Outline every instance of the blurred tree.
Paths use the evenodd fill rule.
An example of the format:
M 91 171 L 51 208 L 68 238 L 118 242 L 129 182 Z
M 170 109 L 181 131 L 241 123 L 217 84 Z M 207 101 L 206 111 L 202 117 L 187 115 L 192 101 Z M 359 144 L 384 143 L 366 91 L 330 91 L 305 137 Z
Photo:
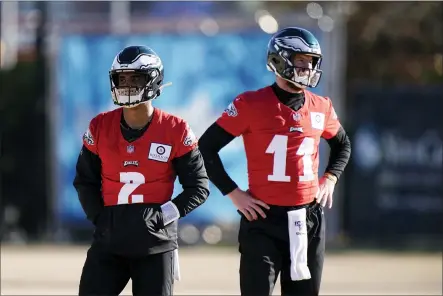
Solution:
M 0 160 L 0 169 L 2 177 L 2 211 L 9 207 L 13 207 L 19 212 L 19 228 L 23 228 L 31 237 L 37 235 L 43 217 L 39 215 L 39 209 L 46 204 L 44 193 L 40 189 L 42 180 L 41 176 L 45 176 L 44 168 L 37 166 L 38 158 L 44 157 L 41 152 L 45 148 L 38 144 L 38 138 L 42 136 L 37 131 L 41 124 L 36 119 L 36 94 L 38 86 L 36 82 L 35 75 L 37 64 L 33 62 L 19 62 L 14 69 L 7 71 L 0 71 L 0 125 L 2 132 L 2 156 Z
M 368 81 L 372 83 L 389 84 L 412 84 L 418 85 L 443 83 L 443 78 L 439 63 L 435 62 L 443 52 L 443 2 L 359 2 L 354 4 L 359 8 L 348 18 L 348 70 L 347 74 L 348 82 L 355 81 Z
M 37 28 L 34 51 L 35 51 L 35 60 L 30 62 L 19 60 L 15 68 L 8 71 L 0 71 L 0 127 L 2 134 L 2 155 L 0 163 L 3 184 L 2 189 L 2 210 L 5 210 L 6 206 L 13 207 L 18 214 L 17 222 L 26 233 L 30 240 L 38 240 L 44 231 L 47 222 L 49 197 L 47 187 L 48 164 L 51 160 L 51 155 L 47 155 L 46 130 L 46 116 L 45 112 L 46 100 L 46 66 L 44 42 L 46 23 L 46 2 L 37 2 L 37 7 L 41 13 Z
M 260 2 L 258 3 L 262 3 L 262 7 L 272 13 L 286 13 L 289 11 L 297 12 L 295 11 L 304 12 L 306 11 L 307 4 L 308 5 L 311 1 L 266 1 L 264 2 Z M 249 3 L 249 1 L 245 1 L 244 3 Z
M 332 16 L 339 11 L 347 20 L 348 35 L 347 46 L 348 61 L 347 82 L 367 82 L 381 84 L 409 84 L 418 85 L 443 83 L 443 70 L 440 61 L 443 57 L 443 2 L 319 2 L 324 14 Z M 257 2 L 247 1 L 237 5 L 245 10 L 267 9 L 271 14 L 287 13 L 289 11 L 307 12 L 307 5 L 312 2 L 298 1 L 275 1 Z

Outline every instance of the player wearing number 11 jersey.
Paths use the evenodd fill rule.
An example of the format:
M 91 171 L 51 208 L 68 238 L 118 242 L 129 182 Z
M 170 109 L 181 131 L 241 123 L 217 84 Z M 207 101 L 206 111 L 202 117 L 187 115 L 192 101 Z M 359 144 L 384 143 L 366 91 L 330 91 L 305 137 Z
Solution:
M 177 220 L 188 214 L 203 203 L 209 195 L 208 178 L 195 136 L 185 121 L 152 106 L 152 101 L 160 95 L 163 85 L 163 65 L 158 55 L 150 48 L 143 46 L 131 46 L 124 49 L 115 57 L 110 73 L 111 91 L 114 103 L 121 108 L 100 114 L 92 119 L 83 137 L 83 146 L 77 163 L 74 184 L 86 216 L 95 226 L 94 240 L 87 254 L 80 281 L 79 295 L 119 295 L 132 278 L 132 295 L 172 295 L 174 279 L 178 279 L 177 250 Z M 183 188 L 182 192 L 171 200 L 175 180 L 177 176 Z
M 239 232 L 240 268 L 240 286 L 242 295 L 272 295 L 276 279 L 280 273 L 282 295 L 293 295 L 314 296 L 319 294 L 325 243 L 325 221 L 323 215 L 323 206 L 332 204 L 332 195 L 335 184 L 343 171 L 350 156 L 350 142 L 334 110 L 331 100 L 308 91 L 305 87 L 316 87 L 322 74 L 320 68 L 322 56 L 318 41 L 309 31 L 299 28 L 287 28 L 275 34 L 268 44 L 268 69 L 276 73 L 276 83 L 258 90 L 243 92 L 232 102 L 221 116 L 200 138 L 199 144 L 210 179 L 224 195 L 228 195 L 242 215 Z M 245 191 L 239 189 L 223 168 L 218 152 L 237 136 L 242 136 L 247 158 L 249 189 Z M 318 180 L 319 154 L 318 150 L 321 137 L 326 139 L 332 149 L 325 174 Z

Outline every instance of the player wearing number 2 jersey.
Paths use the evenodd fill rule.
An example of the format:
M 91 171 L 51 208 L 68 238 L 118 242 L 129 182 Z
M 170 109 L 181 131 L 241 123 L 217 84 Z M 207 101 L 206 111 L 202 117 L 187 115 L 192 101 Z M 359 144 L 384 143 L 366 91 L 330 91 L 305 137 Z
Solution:
M 130 46 L 121 51 L 114 60 L 110 74 L 112 96 L 115 104 L 122 107 L 96 116 L 91 121 L 83 137 L 83 145 L 77 164 L 74 185 L 78 193 L 79 199 L 88 219 L 95 225 L 94 240 L 88 252 L 80 280 L 79 295 L 119 295 L 131 277 L 133 295 L 172 295 L 174 279 L 178 279 L 177 250 L 177 219 L 185 216 L 205 201 L 209 193 L 207 177 L 202 157 L 199 151 L 196 138 L 185 121 L 152 106 L 152 100 L 159 96 L 163 86 L 163 66 L 157 54 L 146 46 Z M 182 192 L 172 200 L 174 182 L 177 176 L 183 188 Z
M 240 268 L 240 286 L 242 295 L 271 295 L 277 278 L 280 273 L 282 295 L 296 295 L 313 296 L 319 294 L 325 243 L 325 223 L 322 206 L 332 205 L 332 195 L 335 184 L 343 171 L 350 157 L 350 142 L 334 110 L 331 100 L 308 91 L 305 87 L 314 87 L 318 84 L 321 74 L 320 66 L 322 57 L 319 43 L 311 33 L 301 28 L 287 28 L 275 34 L 268 44 L 268 68 L 276 74 L 276 83 L 258 90 L 243 92 L 232 102 L 221 116 L 200 138 L 199 144 L 210 179 L 224 195 L 228 195 L 242 215 L 239 232 Z M 242 136 L 247 158 L 249 189 L 245 191 L 241 190 L 225 171 L 218 152 L 237 136 Z M 325 174 L 318 180 L 320 138 L 326 139 L 332 149 Z

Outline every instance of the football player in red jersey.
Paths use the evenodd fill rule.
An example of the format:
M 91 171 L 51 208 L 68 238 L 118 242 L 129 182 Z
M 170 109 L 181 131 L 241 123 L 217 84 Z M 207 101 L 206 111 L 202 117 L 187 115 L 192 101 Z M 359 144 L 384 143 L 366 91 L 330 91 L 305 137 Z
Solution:
M 114 104 L 122 107 L 94 116 L 83 138 L 83 145 L 78 159 L 74 183 L 79 199 L 88 219 L 95 225 L 94 240 L 88 251 L 80 280 L 79 295 L 120 295 L 131 277 L 133 295 L 172 295 L 174 279 L 178 278 L 177 253 L 177 221 L 205 202 L 209 194 L 209 182 L 196 138 L 187 123 L 183 120 L 152 106 L 152 101 L 160 95 L 163 86 L 164 70 L 159 56 L 151 49 L 145 46 L 131 46 L 123 49 L 114 59 L 110 73 L 111 92 Z M 176 175 L 184 190 L 171 201 Z
M 334 110 L 331 100 L 308 91 L 307 87 L 316 88 L 322 73 L 320 68 L 322 56 L 320 46 L 313 34 L 303 28 L 289 27 L 273 35 L 268 45 L 267 67 L 276 74 L 276 81 L 273 85 L 240 94 L 228 107 L 218 120 L 208 128 L 199 141 L 199 146 L 204 159 L 209 178 L 224 195 L 228 195 L 241 214 L 239 237 L 241 294 L 250 296 L 271 295 L 277 278 L 280 273 L 282 295 L 300 295 L 313 296 L 319 294 L 325 247 L 325 224 L 323 209 L 325 205 L 332 206 L 332 197 L 335 185 L 348 162 L 351 151 L 350 142 Z M 247 160 L 249 188 L 245 191 L 239 188 L 225 171 L 218 152 L 238 135 L 243 137 Z M 318 151 L 320 138 L 326 139 L 332 149 L 326 172 L 317 180 L 319 162 Z

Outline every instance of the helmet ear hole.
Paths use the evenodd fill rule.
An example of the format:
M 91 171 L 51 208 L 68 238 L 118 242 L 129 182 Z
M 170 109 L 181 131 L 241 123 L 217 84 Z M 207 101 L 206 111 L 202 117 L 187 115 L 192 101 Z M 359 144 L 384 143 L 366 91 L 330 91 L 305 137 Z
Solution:
M 275 58 L 272 58 L 273 63 L 278 64 L 280 63 L 280 61 L 274 57 Z

